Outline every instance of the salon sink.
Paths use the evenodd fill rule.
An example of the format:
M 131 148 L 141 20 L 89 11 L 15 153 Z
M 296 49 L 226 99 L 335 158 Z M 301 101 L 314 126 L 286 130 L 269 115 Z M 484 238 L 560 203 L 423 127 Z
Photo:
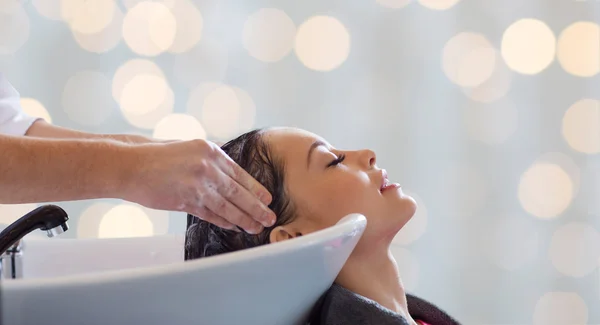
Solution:
M 50 239 L 26 238 L 24 245 L 22 258 L 23 262 L 23 278 L 28 279 L 57 277 L 135 268 L 148 267 L 181 262 L 183 258 L 184 235 L 166 235 L 162 236 L 133 238 L 118 238 L 62 239 L 58 238 Z
M 188 325 L 194 324 L 228 325 L 232 324 L 257 325 L 280 324 L 284 325 L 303 324 L 314 304 L 332 283 L 363 233 L 366 223 L 365 216 L 354 214 L 345 217 L 334 226 L 311 234 L 287 241 L 223 255 L 183 262 L 183 236 L 170 236 L 117 239 L 85 239 L 25 240 L 23 278 L 0 281 L 0 324 L 22 325 L 36 324 L 89 325 L 100 324 Z

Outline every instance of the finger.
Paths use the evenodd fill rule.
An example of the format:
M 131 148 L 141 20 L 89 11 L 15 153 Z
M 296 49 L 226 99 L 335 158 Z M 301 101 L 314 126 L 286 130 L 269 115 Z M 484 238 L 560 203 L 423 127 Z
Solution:
M 248 215 L 256 221 L 260 222 L 263 226 L 268 227 L 272 226 L 275 222 L 275 214 L 252 195 L 249 191 L 223 172 L 217 170 L 217 180 L 217 191 L 226 199 L 233 204 L 243 212 Z
M 239 232 L 239 230 L 236 226 L 224 219 L 205 207 L 202 207 L 192 214 L 192 215 L 202 220 L 210 223 L 222 228 L 232 230 Z
M 223 151 L 219 148 L 222 153 L 224 159 L 218 160 L 223 162 L 221 168 L 222 171 L 246 189 L 261 201 L 264 205 L 268 205 L 272 202 L 272 197 L 268 190 L 253 177 L 241 167 Z
M 238 226 L 242 228 L 247 232 L 253 234 L 257 234 L 261 232 L 263 228 L 261 224 L 255 221 L 249 216 L 243 212 L 214 189 L 206 193 L 206 199 L 204 205 L 218 216 L 226 220 L 230 223 Z

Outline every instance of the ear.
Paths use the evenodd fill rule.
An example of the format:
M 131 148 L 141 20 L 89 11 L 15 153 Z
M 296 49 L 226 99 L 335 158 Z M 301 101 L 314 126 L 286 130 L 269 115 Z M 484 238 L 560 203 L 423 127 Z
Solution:
M 284 226 L 279 226 L 273 229 L 270 234 L 270 243 L 274 243 L 279 242 L 286 240 L 292 239 L 296 237 L 302 236 L 302 233 L 301 233 L 297 231 L 292 227 L 288 225 Z

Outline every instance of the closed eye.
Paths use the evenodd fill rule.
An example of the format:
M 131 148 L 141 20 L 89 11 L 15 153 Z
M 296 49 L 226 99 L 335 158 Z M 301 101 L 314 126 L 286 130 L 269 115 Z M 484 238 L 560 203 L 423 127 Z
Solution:
M 345 155 L 344 153 L 337 158 L 331 162 L 327 165 L 327 168 L 335 166 L 343 162 L 346 156 Z

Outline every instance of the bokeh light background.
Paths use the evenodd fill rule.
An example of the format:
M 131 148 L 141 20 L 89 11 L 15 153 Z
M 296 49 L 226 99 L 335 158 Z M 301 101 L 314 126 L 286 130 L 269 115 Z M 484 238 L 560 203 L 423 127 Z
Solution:
M 378 154 L 378 163 L 419 202 L 419 211 L 397 237 L 393 247 L 407 289 L 437 303 L 466 324 L 600 324 L 600 2 L 591 0 L 511 1 L 441 0 L 282 1 L 186 0 L 0 0 L 0 69 L 21 93 L 24 110 L 59 125 L 96 133 L 131 133 L 167 139 L 205 138 L 220 142 L 256 127 L 279 125 L 300 127 L 319 134 L 341 149 L 371 148 Z M 184 233 L 185 214 L 153 210 L 113 199 L 59 203 L 70 213 L 72 230 L 65 237 L 122 237 Z M 38 205 L 0 205 L 0 223 L 9 223 Z

